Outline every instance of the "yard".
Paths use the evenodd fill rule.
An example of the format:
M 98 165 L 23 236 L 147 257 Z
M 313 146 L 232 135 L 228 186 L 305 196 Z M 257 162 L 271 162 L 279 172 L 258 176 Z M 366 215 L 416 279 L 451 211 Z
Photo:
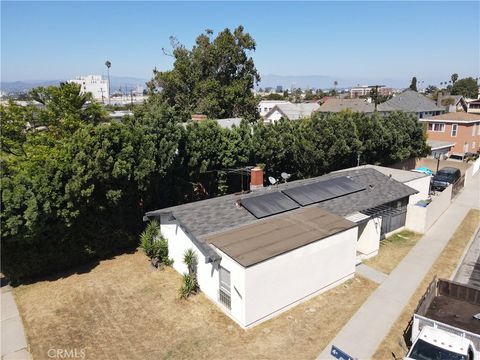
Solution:
M 423 235 L 408 231 L 405 230 L 391 236 L 381 241 L 378 255 L 375 257 L 364 261 L 365 264 L 388 275 L 393 270 L 408 253 L 421 237 Z
M 187 300 L 180 300 L 177 293 L 181 283 L 181 276 L 169 267 L 163 270 L 152 270 L 144 254 L 138 251 L 100 262 L 97 266 L 84 273 L 78 273 L 50 281 L 43 281 L 15 288 L 14 292 L 24 324 L 30 349 L 35 359 L 48 359 L 49 349 L 60 349 L 84 351 L 87 359 L 314 359 L 377 286 L 372 282 L 359 276 L 284 313 L 277 317 L 246 331 L 241 329 L 201 293 Z
M 460 261 L 465 248 L 473 235 L 476 229 L 480 224 L 480 211 L 472 208 L 469 212 L 450 239 L 447 245 L 439 256 L 406 306 L 379 347 L 374 355 L 374 359 L 384 360 L 386 359 L 403 358 L 407 351 L 402 345 L 403 341 L 403 333 L 407 326 L 418 303 L 435 275 L 439 278 L 450 278 Z

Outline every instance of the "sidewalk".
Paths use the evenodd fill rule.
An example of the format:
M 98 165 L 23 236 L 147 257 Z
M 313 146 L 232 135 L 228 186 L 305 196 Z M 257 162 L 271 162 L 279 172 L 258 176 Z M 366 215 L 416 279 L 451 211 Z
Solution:
M 454 200 L 450 206 L 400 263 L 379 286 L 337 335 L 316 359 L 334 359 L 330 354 L 332 344 L 354 358 L 363 359 L 370 359 L 382 341 L 437 258 L 446 245 L 458 226 L 471 208 L 480 208 L 480 174 L 476 174 L 472 180 Z
M 28 360 L 33 359 L 27 349 L 27 344 L 21 319 L 14 299 L 10 285 L 1 286 L 1 360 Z

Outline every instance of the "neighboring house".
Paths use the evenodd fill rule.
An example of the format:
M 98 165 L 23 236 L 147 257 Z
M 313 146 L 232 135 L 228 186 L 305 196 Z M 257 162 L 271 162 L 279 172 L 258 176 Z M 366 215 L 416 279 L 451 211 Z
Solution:
M 284 100 L 261 100 L 258 105 L 258 110 L 261 117 L 264 117 L 271 109 L 277 105 L 286 104 L 292 104 L 288 101 Z
M 325 101 L 319 108 L 319 112 L 326 113 L 331 113 L 329 112 L 337 113 L 345 110 L 349 110 L 353 112 L 372 113 L 374 112 L 374 104 L 366 99 L 342 99 L 330 98 Z
M 74 79 L 67 81 L 70 83 L 75 83 L 81 85 L 81 93 L 86 93 L 90 92 L 94 99 L 101 100 L 101 101 L 108 100 L 109 96 L 109 87 L 108 80 L 104 77 L 100 75 L 89 75 L 87 76 L 79 76 Z
M 476 114 L 480 114 L 480 99 L 478 100 L 474 100 L 467 103 L 467 112 L 469 113 Z
M 387 113 L 393 111 L 399 111 L 414 114 L 420 119 L 445 113 L 445 108 L 437 106 L 436 102 L 415 91 L 407 89 L 396 95 L 391 99 L 378 105 L 377 110 L 382 113 Z
M 153 211 L 146 213 L 146 218 L 160 220 L 161 234 L 168 240 L 169 256 L 174 260 L 173 268 L 181 273 L 188 272 L 183 260 L 183 253 L 191 247 L 198 256 L 197 278 L 201 290 L 229 316 L 244 328 L 250 327 L 270 318 L 305 300 L 339 284 L 354 276 L 357 254 L 364 258 L 377 255 L 380 238 L 394 230 L 404 228 L 409 197 L 420 192 L 372 168 L 357 168 L 310 179 L 300 180 L 263 188 L 263 171 L 259 168 L 253 168 L 251 174 L 252 193 L 234 194 Z
M 437 106 L 445 108 L 446 112 L 455 112 L 460 111 L 467 112 L 468 108 L 468 105 L 465 99 L 460 95 L 444 95 L 440 93 L 438 93 L 436 102 Z
M 461 112 L 443 114 L 419 120 L 426 123 L 427 123 L 427 132 L 428 140 L 442 141 L 454 143 L 451 154 L 449 155 L 463 156 L 467 153 L 478 152 L 480 143 L 480 115 Z
M 440 159 L 445 159 L 449 157 L 452 153 L 452 149 L 455 145 L 456 143 L 455 142 L 447 141 L 435 140 L 427 139 L 427 145 L 431 147 L 431 152 L 429 156 L 433 158 Z
M 273 123 L 283 118 L 290 120 L 298 120 L 302 118 L 306 118 L 311 116 L 313 112 L 319 109 L 320 105 L 315 102 L 311 103 L 295 103 L 279 104 L 274 106 L 264 117 L 265 122 Z
M 213 121 L 216 121 L 220 127 L 227 129 L 231 129 L 234 126 L 239 127 L 241 123 L 242 119 L 243 118 L 226 118 L 222 119 L 213 119 Z M 207 116 L 195 114 L 196 115 L 192 115 L 192 118 L 190 122 L 199 122 L 207 120 Z M 183 122 L 185 123 L 181 123 L 181 124 L 185 129 L 189 122 Z
M 216 119 L 216 120 L 220 127 L 228 129 L 230 129 L 234 126 L 239 127 L 241 122 L 242 118 L 226 118 L 222 119 Z

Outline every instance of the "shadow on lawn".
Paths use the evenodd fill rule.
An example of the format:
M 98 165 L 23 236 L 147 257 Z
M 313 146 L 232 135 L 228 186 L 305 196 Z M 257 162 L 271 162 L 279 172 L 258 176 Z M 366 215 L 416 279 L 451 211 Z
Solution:
M 12 282 L 3 276 L 1 278 L 1 285 L 2 287 L 9 284 L 13 287 L 16 287 L 22 285 L 27 285 L 42 281 L 55 281 L 61 279 L 67 278 L 73 275 L 77 275 L 89 273 L 93 269 L 100 264 L 101 261 L 110 260 L 114 259 L 118 256 L 126 254 L 132 254 L 136 252 L 138 248 L 136 246 L 118 250 L 104 257 L 96 259 L 84 264 L 75 266 L 69 269 L 65 269 L 51 274 L 45 275 L 36 276 L 28 279 L 24 279 Z

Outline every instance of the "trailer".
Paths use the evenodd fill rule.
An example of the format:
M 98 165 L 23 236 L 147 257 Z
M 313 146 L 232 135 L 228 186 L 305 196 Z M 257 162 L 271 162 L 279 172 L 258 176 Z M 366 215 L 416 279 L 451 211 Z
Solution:
M 429 358 L 420 354 L 422 348 L 431 354 L 436 354 L 440 358 L 463 359 L 480 359 L 480 288 L 474 287 L 443 279 L 434 279 L 430 284 L 426 292 L 419 303 L 412 320 L 412 346 L 406 358 L 417 359 Z

